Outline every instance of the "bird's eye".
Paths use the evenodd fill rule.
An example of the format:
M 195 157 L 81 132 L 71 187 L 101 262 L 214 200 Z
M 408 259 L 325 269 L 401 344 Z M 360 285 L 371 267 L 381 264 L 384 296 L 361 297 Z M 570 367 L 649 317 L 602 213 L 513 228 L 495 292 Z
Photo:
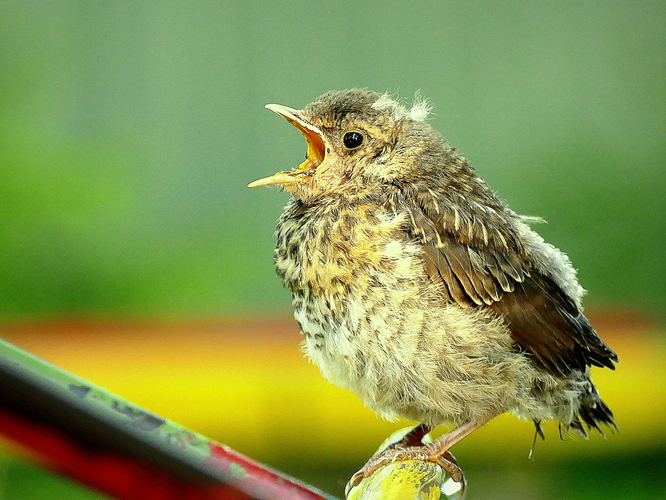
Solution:
M 359 147 L 363 142 L 364 137 L 361 133 L 354 131 L 350 132 L 346 132 L 343 139 L 344 146 L 349 149 L 354 149 Z

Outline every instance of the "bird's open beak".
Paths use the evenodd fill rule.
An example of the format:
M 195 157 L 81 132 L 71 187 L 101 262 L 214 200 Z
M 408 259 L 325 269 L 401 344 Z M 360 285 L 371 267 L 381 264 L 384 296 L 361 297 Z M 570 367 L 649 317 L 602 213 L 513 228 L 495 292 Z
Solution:
M 280 115 L 301 131 L 307 142 L 307 156 L 306 160 L 293 170 L 288 172 L 280 172 L 271 176 L 260 179 L 248 184 L 248 187 L 254 187 L 275 184 L 288 184 L 300 181 L 312 174 L 325 159 L 327 148 L 326 140 L 323 135 L 320 129 L 311 124 L 303 118 L 300 111 L 284 106 L 276 104 L 269 104 L 265 107 Z

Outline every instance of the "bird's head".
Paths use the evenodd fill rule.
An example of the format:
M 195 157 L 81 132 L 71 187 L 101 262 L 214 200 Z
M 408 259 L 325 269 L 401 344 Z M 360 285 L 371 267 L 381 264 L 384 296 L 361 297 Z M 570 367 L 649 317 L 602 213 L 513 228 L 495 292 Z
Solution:
M 250 187 L 274 184 L 279 185 L 299 199 L 307 203 L 328 196 L 362 195 L 398 180 L 409 181 L 411 177 L 420 175 L 434 157 L 452 151 L 440 135 L 425 122 L 429 109 L 425 101 L 417 102 L 410 110 L 386 94 L 381 94 L 365 89 L 353 89 L 324 94 L 300 110 L 274 104 L 265 106 L 283 117 L 302 132 L 307 142 L 306 160 L 293 170 L 283 172 L 252 182 Z

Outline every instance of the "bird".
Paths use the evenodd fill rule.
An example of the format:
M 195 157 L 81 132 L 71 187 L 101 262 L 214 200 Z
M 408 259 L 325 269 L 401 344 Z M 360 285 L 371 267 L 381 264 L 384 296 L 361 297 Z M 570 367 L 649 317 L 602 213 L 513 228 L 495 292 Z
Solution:
M 497 416 L 507 412 L 535 424 L 535 435 L 543 436 L 542 422 L 557 420 L 561 434 L 573 432 L 587 438 L 589 431 L 617 430 L 612 411 L 601 399 L 590 377 L 590 366 L 614 369 L 619 357 L 598 335 L 583 313 L 582 298 L 585 292 L 567 255 L 546 241 L 530 226 L 536 219 L 518 215 L 494 193 L 460 152 L 427 122 L 432 107 L 426 99 L 418 98 L 410 105 L 392 95 L 361 88 L 325 93 L 300 110 L 276 104 L 266 105 L 298 129 L 307 141 L 306 159 L 298 167 L 251 182 L 248 187 L 277 185 L 291 195 L 277 224 L 274 262 L 277 273 L 291 293 L 295 318 L 303 335 L 303 350 L 331 383 L 355 392 L 365 404 L 385 419 L 403 418 L 419 423 L 402 441 L 370 459 L 350 482 L 352 486 L 392 460 L 421 459 L 439 464 L 457 481 L 463 481 L 463 474 L 448 449 Z M 427 432 L 444 423 L 455 427 L 427 445 L 419 441 Z

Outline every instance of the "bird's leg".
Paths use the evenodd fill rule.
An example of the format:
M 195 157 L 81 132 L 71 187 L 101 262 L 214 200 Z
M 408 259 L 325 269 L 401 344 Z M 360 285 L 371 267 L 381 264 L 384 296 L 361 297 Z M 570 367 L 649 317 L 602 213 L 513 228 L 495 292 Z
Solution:
M 427 426 L 421 424 L 417 426 L 402 439 L 371 458 L 360 471 L 355 474 L 349 482 L 348 489 L 359 484 L 362 479 L 369 477 L 382 466 L 395 461 L 412 460 L 419 460 L 432 462 L 437 464 L 450 474 L 451 478 L 457 482 L 464 482 L 463 470 L 457 465 L 455 458 L 447 451 L 454 445 L 489 421 L 492 417 L 485 420 L 477 421 L 468 421 L 455 428 L 428 444 L 417 444 L 416 439 L 420 441 L 429 430 Z
M 410 447 L 423 446 L 423 437 L 433 429 L 421 423 L 410 430 L 399 440 L 386 447 L 382 452 L 391 449 L 403 449 L 406 447 Z

